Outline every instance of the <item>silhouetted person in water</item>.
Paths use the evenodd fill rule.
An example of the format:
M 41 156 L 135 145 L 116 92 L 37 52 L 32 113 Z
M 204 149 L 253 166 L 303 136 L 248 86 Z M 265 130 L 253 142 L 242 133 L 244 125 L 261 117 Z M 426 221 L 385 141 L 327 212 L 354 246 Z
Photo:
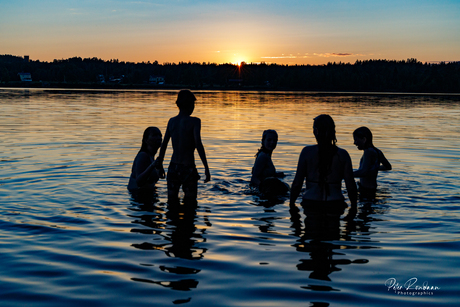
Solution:
M 277 145 L 278 139 L 278 133 L 274 130 L 264 130 L 262 137 L 262 145 L 256 155 L 256 159 L 252 169 L 251 186 L 257 187 L 262 192 L 279 192 L 280 194 L 288 192 L 285 184 L 278 179 L 284 177 L 284 173 L 280 172 L 276 172 L 276 170 L 272 160 L 272 154 Z
M 201 120 L 196 117 L 190 117 L 194 110 L 196 98 L 192 92 L 188 90 L 181 90 L 178 95 L 176 103 L 179 109 L 179 114 L 169 120 L 164 138 L 157 161 L 162 165 L 170 137 L 172 141 L 173 151 L 167 175 L 168 203 L 177 203 L 179 191 L 181 186 L 184 192 L 184 201 L 196 203 L 197 193 L 197 182 L 200 177 L 195 166 L 194 152 L 196 148 L 205 169 L 205 182 L 209 181 L 211 177 L 207 161 L 204 147 L 201 140 Z
M 149 127 L 144 131 L 141 148 L 135 158 L 133 163 L 132 170 L 128 185 L 129 190 L 134 193 L 138 192 L 142 189 L 152 187 L 159 180 L 160 176 L 158 168 L 159 164 L 155 163 L 154 157 L 160 147 L 162 140 L 162 135 L 160 130 L 156 127 Z
M 359 169 L 353 172 L 354 177 L 359 177 L 359 187 L 360 197 L 368 199 L 373 199 L 375 196 L 377 185 L 377 176 L 379 170 L 391 170 L 392 166 L 381 151 L 373 145 L 373 139 L 372 132 L 366 127 L 360 127 L 353 132 L 354 143 L 358 149 L 364 151 L 359 165 Z
M 290 205 L 292 210 L 297 210 L 295 203 L 300 193 L 304 180 L 306 183 L 306 189 L 302 199 L 302 205 L 306 212 L 318 214 L 341 216 L 347 206 L 341 188 L 344 179 L 351 205 L 348 218 L 353 218 L 356 213 L 357 203 L 357 188 L 353 176 L 352 161 L 347 151 L 336 146 L 336 141 L 335 124 L 332 118 L 328 115 L 320 115 L 314 119 L 313 132 L 317 141 L 317 145 L 307 146 L 303 148 L 299 158 L 296 174 L 291 188 Z

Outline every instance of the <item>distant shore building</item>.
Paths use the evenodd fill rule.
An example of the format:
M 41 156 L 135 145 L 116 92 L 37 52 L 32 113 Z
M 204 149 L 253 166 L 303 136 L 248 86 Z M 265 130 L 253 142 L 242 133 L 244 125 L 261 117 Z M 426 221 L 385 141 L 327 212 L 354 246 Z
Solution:
M 123 75 L 122 75 L 118 77 L 110 76 L 109 78 L 109 82 L 112 83 L 122 83 L 123 80 L 125 76 Z
M 244 80 L 242 79 L 228 79 L 228 84 L 233 86 L 238 85 L 236 86 L 241 86 L 243 84 Z
M 152 74 L 149 78 L 149 82 L 150 84 L 161 85 L 165 84 L 165 78 L 162 76 L 152 76 Z
M 25 55 L 24 57 L 24 61 L 27 62 L 29 62 L 30 58 L 29 60 L 29 55 Z
M 32 78 L 30 73 L 18 73 L 18 77 L 19 76 L 21 81 L 24 82 L 32 82 Z

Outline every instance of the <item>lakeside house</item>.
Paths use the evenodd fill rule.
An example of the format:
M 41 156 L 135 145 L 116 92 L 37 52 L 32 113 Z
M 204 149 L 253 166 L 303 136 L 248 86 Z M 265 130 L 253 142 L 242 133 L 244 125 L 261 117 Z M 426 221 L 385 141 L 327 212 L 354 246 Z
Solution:
M 113 75 L 109 77 L 109 83 L 122 83 L 123 80 L 125 76 L 123 75 L 116 77 L 114 77 Z
M 242 85 L 244 81 L 243 79 L 228 79 L 228 84 L 232 86 L 242 86 Z
M 150 84 L 163 85 L 165 84 L 165 78 L 162 76 L 155 76 L 151 75 L 149 78 L 149 82 Z
M 30 73 L 18 73 L 18 77 L 19 76 L 21 81 L 24 82 L 32 82 L 32 78 Z

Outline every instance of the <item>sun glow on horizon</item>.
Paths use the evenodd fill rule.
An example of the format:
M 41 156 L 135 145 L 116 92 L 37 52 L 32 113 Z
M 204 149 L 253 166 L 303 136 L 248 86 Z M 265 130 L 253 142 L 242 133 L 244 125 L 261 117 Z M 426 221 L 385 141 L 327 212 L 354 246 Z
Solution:
M 240 69 L 241 67 L 241 66 L 248 63 L 248 61 L 241 59 L 238 60 L 234 62 L 231 62 L 231 64 L 238 66 Z
M 230 63 L 239 67 L 241 67 L 242 63 L 248 63 L 247 58 L 248 57 L 241 54 L 237 53 L 236 52 L 233 56 L 232 62 L 231 60 Z

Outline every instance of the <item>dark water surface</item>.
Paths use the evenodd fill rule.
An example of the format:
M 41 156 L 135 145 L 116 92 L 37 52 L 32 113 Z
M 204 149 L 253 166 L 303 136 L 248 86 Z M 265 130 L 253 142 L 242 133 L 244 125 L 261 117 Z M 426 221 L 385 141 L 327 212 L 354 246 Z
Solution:
M 157 185 L 157 198 L 141 203 L 131 198 L 126 188 L 133 160 L 140 146 L 143 130 L 148 126 L 157 126 L 164 132 L 168 119 L 177 113 L 174 91 L 97 91 L 0 89 L 0 270 L 0 306 L 168 306 L 182 304 L 189 306 L 362 306 L 454 306 L 460 298 L 460 96 L 451 96 L 311 94 L 307 93 L 197 92 L 198 101 L 194 115 L 202 118 L 202 136 L 214 180 L 206 184 L 200 181 L 197 210 L 170 210 L 166 202 L 166 185 L 164 180 Z M 353 146 L 352 131 L 363 124 L 374 132 L 374 144 L 382 150 L 393 165 L 393 171 L 380 173 L 376 203 L 359 202 L 358 216 L 353 222 L 318 220 L 288 213 L 288 198 L 269 200 L 260 198 L 248 189 L 251 168 L 264 129 L 277 129 L 280 140 L 272 158 L 278 171 L 285 171 L 287 184 L 292 182 L 299 153 L 304 146 L 315 142 L 312 132 L 312 118 L 322 113 L 329 113 L 336 120 L 338 145 L 348 150 L 357 169 L 361 153 Z M 202 164 L 197 160 L 199 173 L 203 173 Z M 165 163 L 169 162 L 170 146 Z

